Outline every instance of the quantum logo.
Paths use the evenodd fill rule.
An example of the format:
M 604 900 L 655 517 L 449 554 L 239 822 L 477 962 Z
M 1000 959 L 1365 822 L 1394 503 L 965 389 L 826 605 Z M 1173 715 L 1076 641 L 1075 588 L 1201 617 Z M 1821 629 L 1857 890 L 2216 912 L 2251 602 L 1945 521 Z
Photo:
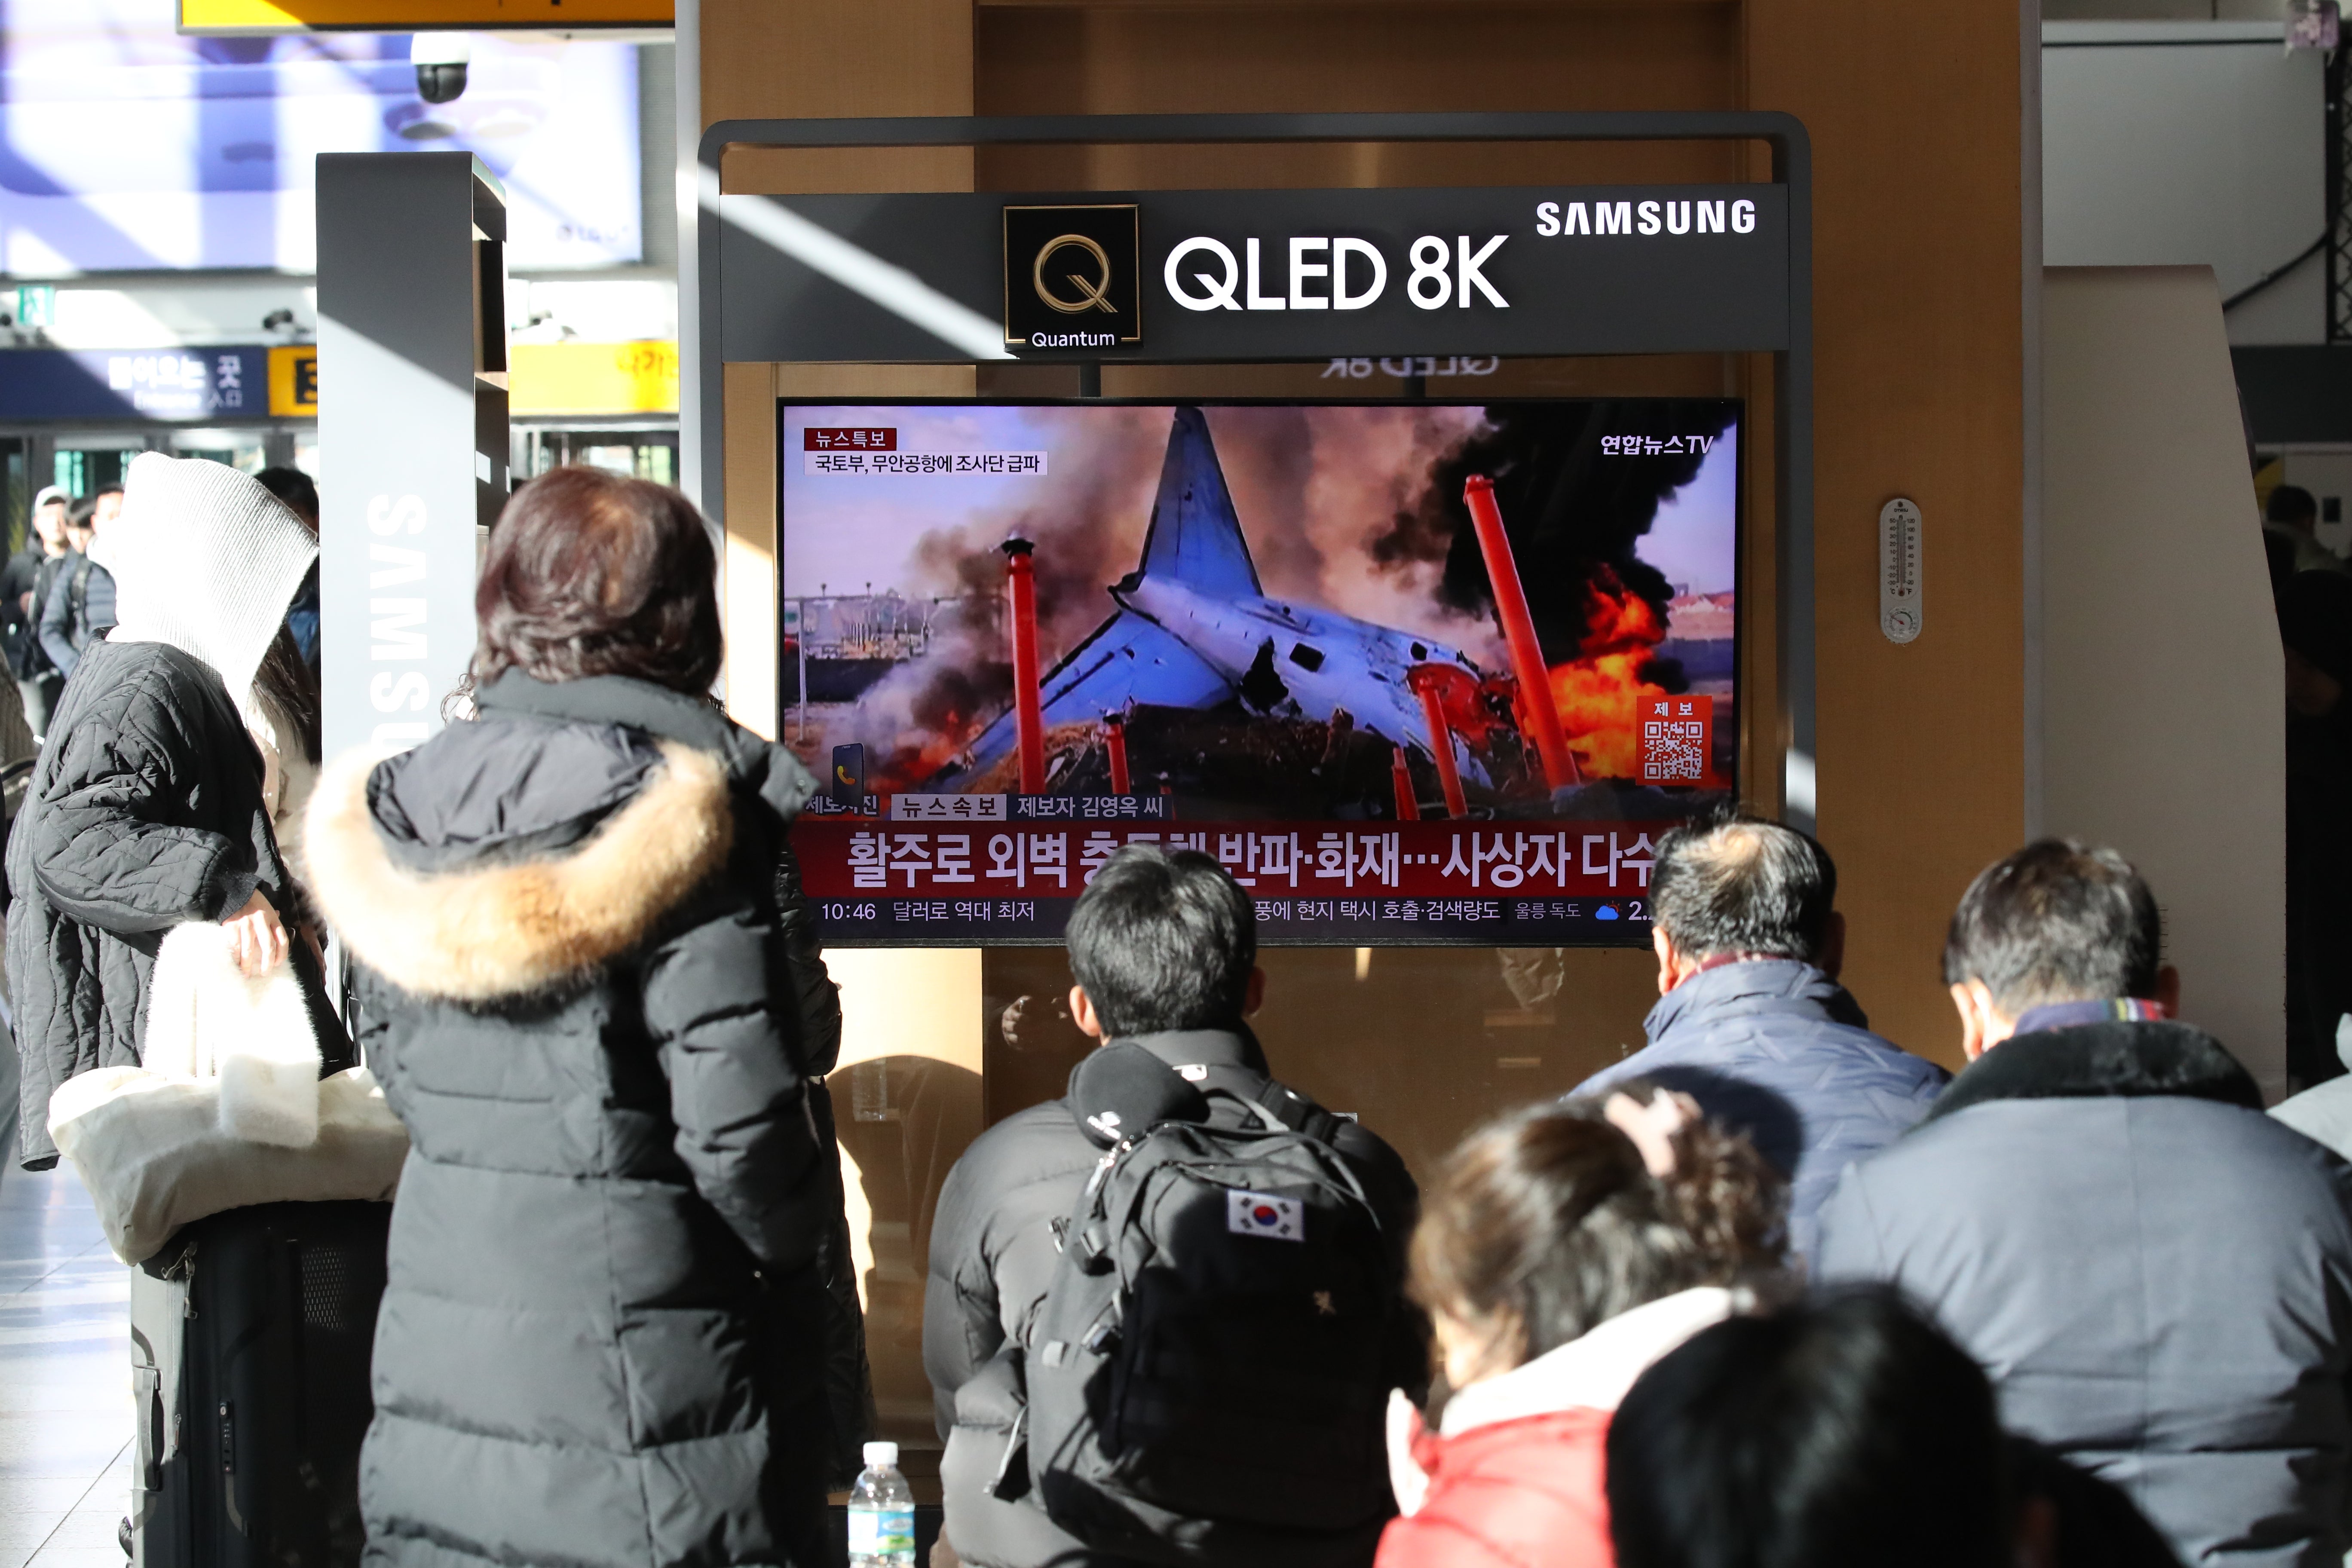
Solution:
M 1104 350 L 1141 342 L 1138 258 L 1139 252 L 1139 211 L 1135 204 L 1080 206 L 1007 206 L 1003 210 L 1005 343 L 1008 347 L 1033 350 Z
M 1050 240 L 1038 250 L 1033 268 L 1033 283 L 1039 299 L 1054 310 L 1075 314 L 1092 309 L 1115 315 L 1117 310 L 1105 294 L 1113 278 L 1109 258 L 1100 244 L 1086 235 L 1066 234 Z M 1067 281 L 1076 288 L 1078 297 L 1074 300 L 1066 300 L 1049 288 L 1045 269 L 1049 261 L 1072 247 L 1092 258 L 1100 274 L 1092 283 L 1076 272 L 1067 273 Z

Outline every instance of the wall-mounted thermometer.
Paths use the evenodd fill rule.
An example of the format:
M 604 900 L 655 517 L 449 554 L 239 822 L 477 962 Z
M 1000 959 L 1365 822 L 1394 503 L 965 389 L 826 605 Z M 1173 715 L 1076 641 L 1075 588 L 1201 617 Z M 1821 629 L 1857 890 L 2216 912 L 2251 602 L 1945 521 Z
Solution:
M 1919 637 L 1923 624 L 1922 574 L 1922 513 L 1909 499 L 1896 498 L 1883 506 L 1879 518 L 1879 620 L 1882 632 L 1892 643 L 1907 644 Z

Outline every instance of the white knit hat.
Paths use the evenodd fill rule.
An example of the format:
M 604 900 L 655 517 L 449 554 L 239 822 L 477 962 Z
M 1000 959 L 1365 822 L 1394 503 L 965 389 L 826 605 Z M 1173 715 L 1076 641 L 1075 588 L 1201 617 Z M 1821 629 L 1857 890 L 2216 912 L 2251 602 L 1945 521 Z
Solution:
M 118 625 L 109 640 L 165 642 L 194 656 L 215 669 L 241 710 L 249 706 L 253 679 L 318 551 L 317 542 L 295 514 L 254 479 L 208 459 L 177 459 L 152 451 L 134 458 L 127 471 L 121 512 L 97 536 L 91 556 L 116 579 Z

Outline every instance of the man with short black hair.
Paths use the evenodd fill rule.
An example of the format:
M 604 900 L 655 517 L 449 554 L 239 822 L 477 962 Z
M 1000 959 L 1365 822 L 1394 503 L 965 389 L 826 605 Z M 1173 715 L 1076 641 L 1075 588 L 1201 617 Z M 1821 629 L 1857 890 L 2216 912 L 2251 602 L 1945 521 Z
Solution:
M 1811 1256 L 1817 1212 L 1847 1165 L 1892 1142 L 1922 1117 L 1948 1075 L 1870 1032 L 1864 1012 L 1837 981 L 1844 952 L 1844 921 L 1834 910 L 1836 868 L 1821 844 L 1801 832 L 1768 821 L 1730 816 L 1677 827 L 1659 842 L 1650 881 L 1661 999 L 1643 1022 L 1649 1045 L 1577 1088 L 1576 1096 L 1605 1095 L 1637 1079 L 1691 1095 L 1707 1114 L 1748 1136 L 1764 1157 L 1791 1179 L 1790 1230 L 1797 1251 Z
M 2300 487 L 2282 484 L 2273 489 L 2264 510 L 2264 533 L 2284 542 L 2291 552 L 2293 571 L 2298 573 L 2315 570 L 2343 573 L 2352 569 L 2344 559 L 2317 540 L 2315 531 L 2321 516 L 2318 503 L 2310 491 Z
M 2352 1169 L 2263 1112 L 2256 1084 L 2218 1040 L 2168 1018 L 2179 1000 L 2179 977 L 2161 963 L 2161 919 L 2151 889 L 2119 854 L 2071 840 L 2042 839 L 1990 868 L 1968 889 L 1950 925 L 1944 966 L 1970 1062 L 1911 1135 L 1849 1172 L 1822 1214 L 1820 1270 L 1826 1279 L 1889 1280 L 1926 1305 L 1992 1375 L 2009 1427 L 2120 1485 L 2190 1564 L 2335 1565 L 2345 1554 L 2352 1331 Z
M 73 501 L 68 514 L 67 533 L 70 552 L 65 559 L 62 573 L 46 596 L 37 630 L 43 650 L 61 676 L 68 680 L 89 644 L 103 637 L 117 623 L 115 582 L 111 574 L 92 554 L 110 496 L 119 512 L 120 486 Z
M 998 1568 L 1118 1562 L 1061 1530 L 1027 1489 L 1033 1455 L 1014 1460 L 1026 1426 L 1020 1360 L 1062 1253 L 1064 1227 L 1107 1151 L 1082 1131 L 1070 1099 L 1028 1107 L 998 1122 L 969 1146 L 944 1184 L 933 1224 L 924 1321 L 924 1359 L 942 1437 L 947 1538 L 963 1563 Z M 1262 999 L 1265 976 L 1255 964 L 1255 910 L 1249 895 L 1209 856 L 1130 843 L 1099 868 L 1077 902 L 1066 939 L 1074 976 L 1069 1012 L 1080 1029 L 1105 1044 L 1139 1046 L 1187 1083 L 1210 1091 L 1210 1126 L 1255 1126 L 1248 1106 L 1299 1098 L 1275 1083 L 1245 1020 Z M 1399 1280 L 1418 1194 L 1400 1158 L 1372 1133 L 1341 1118 L 1328 1142 L 1354 1173 L 1392 1251 L 1388 1266 Z M 1405 1331 L 1393 1346 L 1392 1383 L 1417 1386 L 1427 1376 L 1417 1335 Z M 1351 1544 L 1299 1534 L 1288 1560 L 1303 1565 L 1353 1558 Z M 1369 1563 L 1377 1519 L 1360 1551 Z M 1367 1461 L 1386 1473 L 1376 1444 Z M 1266 1518 L 1264 1499 L 1245 1517 Z

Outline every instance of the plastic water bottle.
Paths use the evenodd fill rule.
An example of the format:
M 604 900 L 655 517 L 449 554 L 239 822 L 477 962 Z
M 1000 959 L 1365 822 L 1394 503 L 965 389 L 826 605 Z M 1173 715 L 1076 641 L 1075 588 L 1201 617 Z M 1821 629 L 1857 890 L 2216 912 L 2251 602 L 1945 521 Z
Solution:
M 847 1505 L 849 1568 L 916 1568 L 914 1506 L 909 1485 L 898 1469 L 898 1447 L 895 1442 L 867 1442 L 862 1450 L 866 1467 L 857 1479 Z

